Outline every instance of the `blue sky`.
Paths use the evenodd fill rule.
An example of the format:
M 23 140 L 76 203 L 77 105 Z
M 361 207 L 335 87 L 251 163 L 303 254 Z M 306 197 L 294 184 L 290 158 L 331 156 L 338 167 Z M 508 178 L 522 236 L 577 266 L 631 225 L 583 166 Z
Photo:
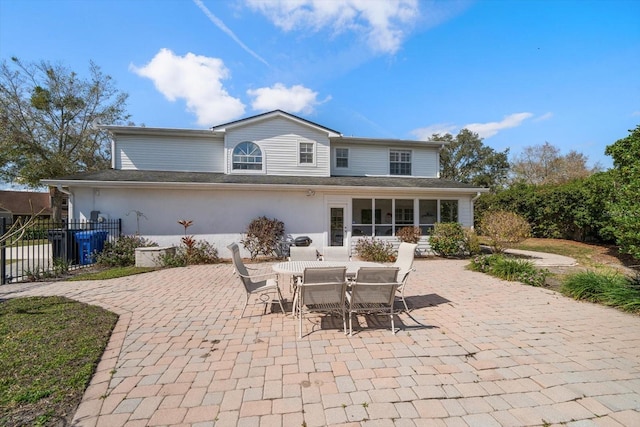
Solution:
M 130 0 L 0 0 L 0 60 L 16 56 L 25 61 L 48 60 L 61 63 L 83 75 L 91 59 L 116 80 L 117 88 L 129 94 L 128 109 L 135 123 L 153 127 L 204 128 L 279 108 L 352 136 L 410 139 L 427 139 L 432 133 L 455 133 L 466 127 L 480 134 L 487 146 L 516 155 L 525 147 L 551 142 L 565 154 L 574 149 L 608 169 L 613 162 L 604 152 L 606 146 L 627 135 L 640 121 L 640 1 L 630 0 L 538 0 L 446 1 L 312 0 Z

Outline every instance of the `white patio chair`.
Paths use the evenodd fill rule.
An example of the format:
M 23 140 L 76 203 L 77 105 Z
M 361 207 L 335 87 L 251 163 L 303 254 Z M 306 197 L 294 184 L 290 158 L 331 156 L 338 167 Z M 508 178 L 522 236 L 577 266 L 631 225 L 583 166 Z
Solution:
M 279 299 L 278 301 L 283 314 L 285 313 L 282 302 L 283 298 L 279 287 L 276 273 L 271 273 L 250 275 L 247 268 L 244 264 L 240 255 L 239 248 L 237 243 L 233 243 L 226 247 L 232 252 L 232 256 L 235 272 L 240 278 L 246 291 L 246 299 L 242 310 L 241 317 L 243 317 L 246 308 L 251 295 L 258 294 L 267 294 L 276 291 Z M 273 297 L 270 301 L 273 302 Z
M 318 260 L 318 252 L 316 247 L 312 246 L 304 247 L 292 246 L 290 249 L 289 261 L 314 261 Z
M 323 248 L 323 252 L 321 258 L 324 261 L 350 261 L 350 257 L 346 247 L 338 246 L 330 247 L 332 246 L 327 246 Z
M 298 284 L 298 292 L 297 301 L 299 321 L 299 338 L 302 338 L 302 327 L 304 315 L 311 312 L 321 312 L 342 315 L 344 333 L 346 334 L 346 322 L 345 299 L 346 288 L 347 284 L 346 279 L 346 267 L 321 267 L 319 268 L 305 268 L 302 279 Z
M 407 285 L 410 273 L 415 270 L 413 266 L 417 244 L 402 242 L 399 247 L 396 261 L 393 266 L 399 268 L 398 279 L 398 283 L 397 292 L 400 293 L 401 298 L 406 311 L 409 311 L 404 295 Z
M 346 296 L 348 302 L 349 322 L 349 335 L 352 336 L 353 329 L 352 322 L 353 314 L 364 313 L 370 314 L 375 313 L 384 313 L 390 315 L 391 329 L 392 333 L 395 334 L 394 316 L 394 302 L 396 291 L 398 284 L 397 280 L 399 269 L 396 267 L 361 267 L 358 271 L 355 281 L 351 285 L 351 289 Z

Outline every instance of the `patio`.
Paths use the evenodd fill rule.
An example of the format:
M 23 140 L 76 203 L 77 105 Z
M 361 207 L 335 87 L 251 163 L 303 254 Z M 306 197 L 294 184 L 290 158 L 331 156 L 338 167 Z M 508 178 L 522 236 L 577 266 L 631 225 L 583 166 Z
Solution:
M 342 322 L 323 322 L 299 341 L 294 318 L 277 313 L 262 315 L 264 305 L 250 303 L 243 319 L 239 319 L 244 291 L 230 264 L 186 267 L 100 282 L 60 282 L 44 284 L 7 285 L 0 287 L 0 298 L 36 295 L 61 295 L 110 309 L 121 317 L 96 373 L 75 416 L 74 426 L 168 425 L 221 426 L 319 426 L 334 425 L 401 426 L 527 426 L 562 423 L 569 426 L 640 426 L 640 317 L 599 306 L 574 301 L 548 290 L 524 286 L 465 270 L 466 260 L 418 260 L 406 294 L 413 319 L 402 313 L 395 324 L 402 329 L 393 337 L 386 324 L 367 327 L 359 316 L 361 326 L 351 339 L 338 329 Z M 288 281 L 285 277 L 282 287 L 289 302 Z

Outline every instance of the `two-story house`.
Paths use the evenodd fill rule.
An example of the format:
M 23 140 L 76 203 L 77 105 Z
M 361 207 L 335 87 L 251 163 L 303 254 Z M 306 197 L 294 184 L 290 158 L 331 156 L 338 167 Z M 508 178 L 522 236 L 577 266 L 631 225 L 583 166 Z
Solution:
M 439 153 L 443 146 L 443 142 L 347 137 L 334 130 L 282 111 L 278 110 L 213 127 L 209 130 L 194 130 L 113 126 L 103 126 L 112 134 L 112 169 L 42 181 L 69 194 L 69 217 L 78 220 L 88 220 L 98 214 L 108 218 L 122 218 L 124 234 L 138 233 L 162 245 L 178 244 L 185 230 L 176 222 L 182 218 L 194 221 L 187 233 L 207 240 L 220 249 L 234 241 L 239 241 L 251 220 L 263 216 L 283 220 L 287 233 L 294 237 L 304 235 L 311 237 L 315 246 L 345 246 L 350 250 L 356 238 L 366 236 L 395 240 L 395 232 L 404 226 L 419 226 L 427 236 L 434 223 L 456 221 L 465 226 L 473 226 L 473 201 L 486 189 L 439 178 Z

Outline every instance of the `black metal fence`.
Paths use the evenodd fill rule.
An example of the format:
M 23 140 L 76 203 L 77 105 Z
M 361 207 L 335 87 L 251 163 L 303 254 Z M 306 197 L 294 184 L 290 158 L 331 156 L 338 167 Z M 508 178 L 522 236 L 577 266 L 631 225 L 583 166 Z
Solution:
M 0 284 L 34 280 L 57 276 L 67 271 L 81 268 L 95 264 L 95 254 L 102 251 L 105 242 L 117 239 L 121 234 L 121 219 L 90 222 L 82 221 L 72 221 L 58 222 L 48 219 L 40 219 L 15 237 L 10 237 L 0 244 Z M 14 224 L 3 217 L 0 221 L 0 235 L 5 236 Z

